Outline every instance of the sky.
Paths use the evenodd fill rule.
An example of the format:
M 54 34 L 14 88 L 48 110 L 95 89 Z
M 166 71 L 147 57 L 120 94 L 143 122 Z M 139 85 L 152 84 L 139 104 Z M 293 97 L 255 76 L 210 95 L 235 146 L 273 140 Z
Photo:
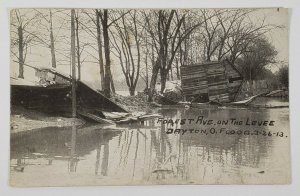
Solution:
M 288 53 L 289 47 L 289 35 L 288 37 L 289 31 L 289 10 L 280 8 L 280 9 L 275 8 L 273 9 L 263 9 L 260 11 L 262 15 L 266 16 L 266 23 L 284 26 L 284 28 L 278 29 L 276 29 L 267 34 L 268 37 L 270 41 L 274 46 L 278 52 L 277 58 L 278 60 L 288 62 L 289 56 L 289 51 Z

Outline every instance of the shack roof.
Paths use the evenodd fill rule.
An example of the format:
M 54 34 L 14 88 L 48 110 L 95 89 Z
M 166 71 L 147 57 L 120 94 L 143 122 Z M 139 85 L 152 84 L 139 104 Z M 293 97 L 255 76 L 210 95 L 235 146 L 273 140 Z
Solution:
M 216 61 L 213 61 L 209 62 L 197 63 L 195 64 L 183 65 L 184 68 L 191 67 L 193 67 L 206 66 L 211 65 L 220 64 L 220 62 Z

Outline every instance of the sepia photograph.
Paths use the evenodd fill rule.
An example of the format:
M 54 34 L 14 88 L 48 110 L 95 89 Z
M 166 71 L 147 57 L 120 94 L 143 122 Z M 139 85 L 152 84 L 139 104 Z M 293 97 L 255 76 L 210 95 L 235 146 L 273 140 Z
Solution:
M 291 184 L 291 164 L 289 90 L 289 8 L 271 8 L 124 9 L 84 8 L 13 8 L 9 9 L 10 71 L 10 139 L 9 182 L 11 187 L 46 187 L 124 185 L 254 185 Z

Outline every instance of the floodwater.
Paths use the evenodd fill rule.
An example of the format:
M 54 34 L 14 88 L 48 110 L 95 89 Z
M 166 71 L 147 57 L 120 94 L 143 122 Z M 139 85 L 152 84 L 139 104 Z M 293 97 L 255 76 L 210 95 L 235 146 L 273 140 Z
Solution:
M 289 108 L 263 109 L 243 109 L 223 107 L 210 107 L 205 109 L 193 108 L 164 108 L 157 111 L 164 119 L 153 119 L 140 123 L 123 126 L 109 126 L 104 127 L 97 125 L 64 128 L 50 127 L 11 135 L 11 186 L 57 186 L 92 185 L 133 185 L 142 184 L 146 185 L 157 184 L 285 184 L 290 183 L 290 149 Z M 256 123 L 250 127 L 249 123 Z

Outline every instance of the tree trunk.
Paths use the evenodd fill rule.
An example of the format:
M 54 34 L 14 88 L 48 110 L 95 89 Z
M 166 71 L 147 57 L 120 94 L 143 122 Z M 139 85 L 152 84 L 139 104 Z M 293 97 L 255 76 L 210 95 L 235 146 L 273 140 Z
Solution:
M 207 55 L 206 53 L 207 56 L 206 62 L 207 60 L 207 62 L 211 62 L 211 59 L 209 47 L 207 50 Z
M 249 76 L 250 86 L 250 91 L 251 97 L 254 93 L 253 85 L 252 72 L 252 66 L 250 62 Z
M 77 50 L 77 57 L 78 73 L 78 80 L 81 80 L 81 69 L 80 54 L 80 48 L 79 35 L 78 31 L 79 25 L 78 16 L 75 18 L 76 22 L 76 34 Z
M 179 63 L 179 61 L 177 57 L 176 59 L 176 73 L 178 81 L 180 78 Z
M 104 86 L 104 93 L 109 99 L 111 95 L 111 87 L 110 89 L 111 81 L 111 76 L 110 63 L 111 65 L 110 58 L 110 47 L 109 40 L 108 27 L 109 29 L 108 22 L 108 10 L 104 8 L 102 21 L 103 33 L 104 44 L 105 62 L 105 67 Z
M 112 75 L 110 75 L 111 80 L 110 81 L 111 91 L 114 95 L 115 93 L 115 88 L 113 79 Z
M 146 85 L 146 89 L 150 88 L 149 87 L 149 80 L 148 67 L 148 61 L 147 54 L 145 59 L 146 73 L 146 77 L 145 81 Z
M 135 87 L 129 87 L 130 96 L 134 96 L 135 94 Z
M 75 11 L 73 8 L 71 11 L 71 56 L 72 74 L 72 117 L 75 118 L 76 118 L 76 67 L 75 69 L 76 63 L 75 65 L 76 61 L 75 46 L 75 23 L 74 19 L 75 15 Z
M 100 69 L 100 78 L 101 86 L 101 90 L 104 90 L 104 65 L 103 61 L 102 46 L 101 31 L 100 27 L 101 27 L 100 23 L 99 14 L 100 14 L 98 10 L 96 10 L 96 20 L 97 28 L 96 26 L 97 30 L 97 40 L 98 52 L 99 60 L 98 58 Z
M 160 74 L 161 76 L 161 89 L 160 91 L 162 94 L 166 86 L 166 84 L 168 73 L 170 71 L 166 70 L 161 70 Z
M 23 30 L 21 26 L 19 26 L 18 29 L 18 33 L 19 41 L 18 39 L 19 43 L 18 42 L 19 46 L 19 76 L 17 77 L 21 78 L 24 78 L 24 65 L 23 50 L 24 46 L 23 45 Z
M 51 59 L 52 67 L 55 68 L 56 68 L 56 61 L 55 50 L 54 41 L 53 30 L 52 17 L 52 13 L 50 9 L 50 45 L 51 55 Z
M 159 71 L 159 59 L 157 59 L 157 61 L 152 70 L 152 75 L 150 83 L 150 88 L 148 94 L 148 102 L 152 102 L 153 101 L 153 97 L 156 83 L 157 78 Z
M 173 81 L 174 80 L 173 75 L 173 70 L 172 65 L 170 69 L 171 80 Z
M 145 80 L 146 88 L 147 90 L 149 85 L 149 81 L 148 66 L 148 56 L 149 52 L 148 45 L 147 36 L 146 38 L 145 45 L 146 49 L 145 62 L 146 76 Z

